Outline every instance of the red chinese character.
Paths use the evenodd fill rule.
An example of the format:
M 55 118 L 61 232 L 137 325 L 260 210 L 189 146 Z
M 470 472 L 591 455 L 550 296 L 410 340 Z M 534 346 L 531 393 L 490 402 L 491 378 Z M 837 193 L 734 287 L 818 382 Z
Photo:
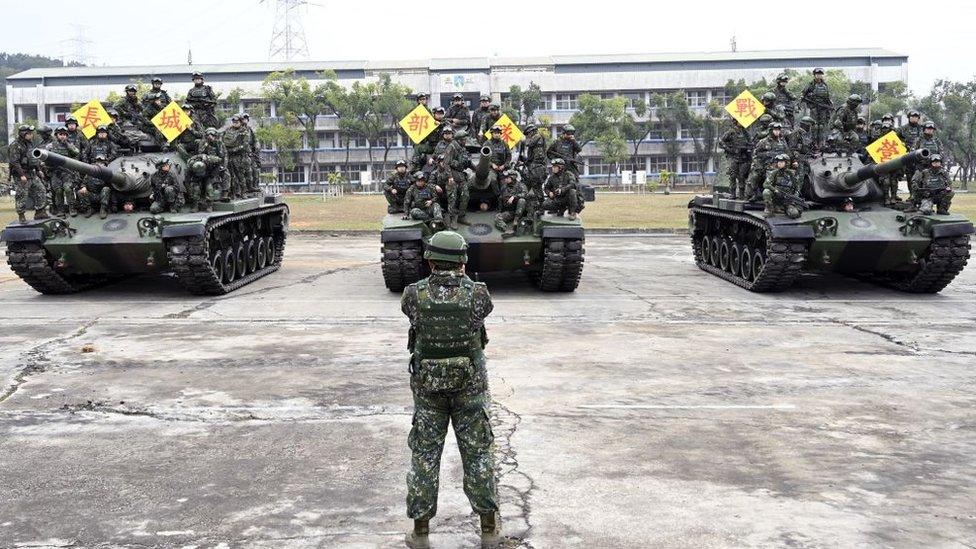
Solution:
M 100 119 L 97 108 L 93 106 L 89 106 L 84 114 L 83 114 L 81 122 L 81 130 L 89 126 L 96 128 Z
M 746 116 L 749 118 L 757 118 L 758 116 L 756 112 L 756 105 L 754 100 L 750 98 L 739 98 L 735 100 L 736 104 L 735 106 L 736 112 L 740 117 Z
M 408 126 L 411 133 L 422 133 L 429 127 L 430 119 L 429 115 L 414 114 L 408 121 Z
M 510 143 L 514 142 L 514 138 L 512 135 L 512 124 L 504 124 L 502 127 L 502 132 L 501 139 L 505 142 L 510 144 Z
M 884 139 L 878 149 L 878 153 L 881 158 L 881 162 L 889 160 L 898 156 L 900 152 L 898 144 L 896 141 L 889 139 Z
M 174 129 L 181 131 L 184 129 L 181 123 L 180 113 L 174 108 L 167 111 L 163 111 L 160 121 L 161 129 Z

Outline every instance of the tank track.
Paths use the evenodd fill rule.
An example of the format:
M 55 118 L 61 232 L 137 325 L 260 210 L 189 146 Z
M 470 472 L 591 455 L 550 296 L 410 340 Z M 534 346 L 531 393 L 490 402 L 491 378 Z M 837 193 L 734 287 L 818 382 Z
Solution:
M 6 252 L 8 264 L 13 272 L 38 292 L 48 295 L 61 295 L 75 293 L 105 283 L 113 278 L 107 275 L 72 275 L 59 273 L 53 266 L 52 261 L 41 244 L 37 242 L 8 242 Z
M 933 240 L 925 257 L 920 260 L 922 266 L 917 272 L 898 278 L 893 278 L 887 281 L 889 285 L 898 290 L 913 293 L 937 293 L 944 289 L 967 265 L 971 248 L 969 235 L 953 237 L 939 238 Z
M 244 255 L 244 277 L 238 274 L 239 259 L 235 260 L 234 273 L 232 278 L 228 277 L 226 267 L 217 257 L 225 258 L 228 251 L 221 248 L 211 251 L 211 237 L 215 230 L 231 223 L 275 213 L 282 212 L 287 216 L 287 206 L 280 205 L 276 207 L 244 212 L 239 214 L 211 220 L 207 225 L 205 235 L 201 237 L 186 237 L 170 239 L 166 242 L 169 266 L 180 282 L 190 293 L 197 295 L 223 295 L 246 285 L 279 269 L 283 260 L 286 237 L 286 231 L 274 231 L 269 235 L 259 235 L 249 234 L 237 241 L 247 251 Z M 273 257 L 264 256 L 263 266 L 257 261 L 259 251 L 256 247 L 261 239 L 269 239 L 273 242 Z M 254 258 L 248 253 L 254 245 Z
M 546 239 L 544 243 L 542 269 L 532 272 L 533 281 L 542 291 L 551 292 L 572 292 L 577 289 L 582 274 L 585 252 L 582 239 Z
M 424 274 L 424 265 L 422 253 L 422 245 L 420 241 L 386 242 L 381 248 L 382 255 L 381 260 L 383 277 L 386 287 L 393 292 L 401 292 L 406 286 L 420 280 Z
M 788 289 L 802 271 L 810 244 L 804 240 L 772 239 L 769 225 L 756 218 L 740 213 L 692 206 L 690 215 L 696 216 L 691 236 L 696 264 L 703 270 L 750 291 L 757 292 L 776 292 Z M 714 234 L 712 220 L 720 220 L 720 227 L 736 228 L 734 235 L 727 230 L 721 234 Z M 750 265 L 748 271 L 743 270 L 743 253 L 748 253 Z M 709 250 L 704 249 L 705 236 L 709 236 Z M 761 259 L 756 261 L 756 252 L 761 252 Z M 722 258 L 724 250 L 728 250 L 726 260 Z M 711 248 L 716 248 L 715 261 Z M 733 262 L 733 254 L 740 258 Z M 717 236 L 718 247 L 713 246 Z M 753 272 L 758 265 L 758 273 Z

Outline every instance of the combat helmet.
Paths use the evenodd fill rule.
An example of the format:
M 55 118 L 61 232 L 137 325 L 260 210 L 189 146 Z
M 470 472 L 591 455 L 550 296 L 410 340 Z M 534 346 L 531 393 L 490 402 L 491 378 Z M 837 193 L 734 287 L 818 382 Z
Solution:
M 776 97 L 774 93 L 770 92 L 765 92 L 761 97 L 761 101 L 764 105 L 771 102 L 775 102 L 776 101 Z
M 550 162 L 551 166 L 557 166 L 564 167 L 565 163 L 564 159 L 560 158 L 553 158 Z
M 428 260 L 462 264 L 467 262 L 467 252 L 468 246 L 463 237 L 455 231 L 440 231 L 432 236 L 424 252 L 424 258 Z
M 206 163 L 201 160 L 194 160 L 189 166 L 191 172 L 196 176 L 201 177 L 206 174 Z
M 860 95 L 855 93 L 854 94 L 850 94 L 850 95 L 847 100 L 848 105 L 849 104 L 856 105 L 862 103 L 862 99 Z
M 783 153 L 779 153 L 781 154 L 777 154 L 774 158 L 774 161 L 777 162 L 782 161 L 789 162 L 790 158 L 788 154 Z
M 567 124 L 562 128 L 562 133 L 567 134 L 574 134 L 576 131 L 575 127 L 571 124 Z
M 815 122 L 813 118 L 807 115 L 805 115 L 799 121 L 801 126 L 813 126 Z
M 929 164 L 937 162 L 941 163 L 942 161 L 942 156 L 939 154 L 932 154 L 929 158 Z
M 776 82 L 788 82 L 789 80 L 789 76 L 784 73 L 780 73 L 776 78 Z
M 935 124 L 931 121 L 927 121 L 923 126 L 923 129 L 933 129 L 933 130 L 937 129 Z

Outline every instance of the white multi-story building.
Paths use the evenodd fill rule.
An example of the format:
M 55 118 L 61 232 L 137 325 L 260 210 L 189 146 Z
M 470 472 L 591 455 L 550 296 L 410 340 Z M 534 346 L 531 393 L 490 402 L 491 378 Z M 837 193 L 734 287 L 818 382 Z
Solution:
M 395 81 L 431 94 L 431 106 L 448 104 L 452 95 L 459 92 L 475 107 L 480 94 L 489 93 L 495 102 L 502 101 L 512 85 L 538 84 L 544 92 L 544 102 L 536 117 L 547 116 L 556 128 L 567 123 L 577 107 L 579 94 L 588 93 L 649 101 L 651 94 L 683 90 L 692 108 L 703 108 L 713 99 L 723 103 L 730 100 L 724 88 L 728 81 L 770 79 L 787 68 L 805 72 L 817 67 L 843 70 L 851 80 L 870 83 L 875 89 L 893 81 L 906 81 L 907 56 L 880 48 L 563 56 L 508 58 L 460 58 L 388 61 L 354 61 L 112 67 L 50 68 L 30 69 L 7 78 L 7 117 L 9 129 L 25 119 L 51 124 L 62 120 L 72 105 L 122 92 L 124 85 L 159 75 L 170 94 L 183 94 L 190 85 L 190 73 L 200 71 L 211 86 L 225 97 L 234 89 L 244 90 L 241 105 L 224 105 L 231 110 L 256 110 L 274 118 L 276 106 L 261 99 L 260 85 L 269 73 L 290 68 L 315 83 L 323 70 L 332 69 L 344 85 L 376 78 L 380 73 L 389 73 Z M 378 179 L 388 167 L 379 165 L 383 150 L 374 146 L 370 164 L 369 143 L 340 134 L 335 117 L 321 116 L 317 119 L 319 173 L 310 172 L 312 147 L 305 143 L 295 170 L 277 170 L 280 182 L 299 186 L 325 180 L 328 173 L 339 171 L 349 180 L 357 181 L 365 170 Z M 637 166 L 653 174 L 668 165 L 660 136 L 653 134 L 639 149 Z M 675 165 L 677 173 L 714 172 L 712 160 L 695 158 L 689 138 Z M 602 160 L 594 145 L 584 148 L 584 176 L 605 176 L 612 167 Z M 388 161 L 409 156 L 409 142 L 405 135 L 389 135 L 396 142 Z

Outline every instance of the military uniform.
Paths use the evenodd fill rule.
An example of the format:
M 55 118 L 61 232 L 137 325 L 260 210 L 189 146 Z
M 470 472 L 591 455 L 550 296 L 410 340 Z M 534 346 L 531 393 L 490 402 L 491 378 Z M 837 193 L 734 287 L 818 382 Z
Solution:
M 201 82 L 198 86 L 196 83 L 188 90 L 185 101 L 193 107 L 194 119 L 201 123 L 205 128 L 209 127 L 218 128 L 220 124 L 217 119 L 215 112 L 217 100 L 216 96 L 210 86 Z
M 412 546 L 418 541 L 426 542 L 430 519 L 436 515 L 440 462 L 448 426 L 453 424 L 464 472 L 464 491 L 474 511 L 480 515 L 483 540 L 497 536 L 498 497 L 492 446 L 494 439 L 490 422 L 487 371 L 483 350 L 487 342 L 484 321 L 494 307 L 486 286 L 472 281 L 460 270 L 442 270 L 435 267 L 430 277 L 406 287 L 401 300 L 401 310 L 410 320 L 410 384 L 414 401 L 414 412 L 408 445 L 412 453 L 411 469 L 407 476 L 407 514 L 416 522 L 406 541 Z M 424 257 L 442 264 L 463 263 L 466 259 L 466 245 L 457 233 L 445 231 L 433 236 Z
M 785 115 L 786 123 L 792 128 L 795 124 L 795 108 L 797 96 L 788 90 L 785 82 L 780 82 L 782 76 L 777 79 L 777 85 L 772 92 L 775 94 L 777 104 L 782 106 Z
M 153 194 L 153 201 L 150 207 L 150 212 L 154 214 L 158 214 L 168 210 L 172 213 L 178 213 L 181 208 L 185 205 L 185 189 L 182 183 L 177 180 L 171 172 L 159 168 L 151 177 L 150 182 Z
M 509 224 L 513 224 L 516 230 L 519 223 L 525 216 L 529 192 L 527 188 L 517 177 L 515 173 L 511 172 L 507 174 L 509 181 L 501 185 L 498 203 L 498 212 L 495 217 L 495 225 L 504 235 L 515 234 L 509 231 Z
M 811 117 L 804 116 L 793 132 L 787 137 L 787 141 L 791 157 L 798 161 L 799 167 L 797 173 L 802 188 L 803 184 L 808 181 L 810 170 L 809 162 L 812 157 L 819 153 L 819 144 L 814 133 L 815 123 Z
M 774 169 L 770 171 L 764 183 L 763 198 L 765 206 L 765 213 L 768 215 L 787 212 L 790 205 L 796 206 L 800 200 L 799 194 L 801 185 L 798 174 L 788 167 Z M 803 211 L 799 209 L 795 212 Z M 789 217 L 799 217 L 791 215 Z
M 802 92 L 802 100 L 806 103 L 810 110 L 810 116 L 815 120 L 814 132 L 814 136 L 817 143 L 822 145 L 825 141 L 833 110 L 832 102 L 830 98 L 830 93 L 826 81 L 819 81 L 815 78 Z
M 404 209 L 407 213 L 407 218 L 416 220 L 442 222 L 443 220 L 443 212 L 436 191 L 431 184 L 427 184 L 422 187 L 415 184 L 406 191 L 403 204 Z M 413 177 L 428 177 L 424 174 L 418 174 Z
M 77 215 L 76 188 L 78 177 L 76 173 L 61 167 L 52 167 L 50 174 L 50 183 L 52 195 L 52 211 L 62 214 Z M 55 139 L 47 148 L 51 152 L 77 160 L 82 160 L 80 149 L 68 140 Z
M 576 175 L 563 167 L 559 172 L 554 171 L 548 178 L 544 186 L 545 199 L 542 204 L 542 210 L 562 215 L 567 210 L 572 218 L 580 209 L 578 182 Z
M 735 121 L 731 121 L 732 126 L 721 136 L 719 143 L 727 159 L 728 167 L 729 187 L 732 198 L 745 198 L 753 145 L 748 130 Z
M 217 135 L 217 130 L 210 127 L 207 131 L 207 137 L 199 141 L 196 147 L 197 153 L 187 164 L 192 164 L 194 159 L 204 163 L 204 170 L 202 174 L 190 174 L 188 192 L 191 202 L 196 204 L 198 208 L 209 211 L 212 207 L 212 199 L 217 193 L 222 200 L 228 199 L 230 194 L 229 179 L 227 172 L 227 151 L 222 141 Z
M 465 170 L 471 165 L 470 158 L 465 148 L 456 141 L 451 141 L 446 147 L 443 153 L 443 160 L 451 176 L 444 187 L 447 198 L 447 212 L 451 227 L 456 229 L 456 223 L 465 219 L 470 198 L 470 191 L 467 172 Z
M 785 138 L 770 133 L 758 142 L 753 150 L 752 161 L 749 180 L 746 189 L 745 200 L 752 200 L 763 186 L 770 164 L 775 157 L 780 154 L 789 154 L 789 146 Z
M 410 174 L 406 172 L 400 173 L 395 171 L 384 181 L 384 195 L 388 204 L 388 213 L 394 213 L 403 211 L 403 204 L 406 192 L 414 183 Z
M 483 126 L 484 119 L 489 116 L 489 107 L 480 107 L 472 113 L 470 129 L 479 135 L 474 136 L 479 143 L 485 139 L 483 132 L 479 133 L 480 128 Z
M 206 135 L 205 129 L 201 123 L 191 118 L 191 123 L 173 142 L 174 147 L 185 159 L 198 153 L 198 147 L 200 140 L 204 139 Z M 193 113 L 192 107 L 188 112 Z
M 860 97 L 856 95 L 852 95 L 847 101 L 836 110 L 832 123 L 832 131 L 828 139 L 832 148 L 836 152 L 856 152 L 860 144 L 860 139 L 856 131 L 858 122 L 859 114 Z
M 25 213 L 29 208 L 35 210 L 35 219 L 46 219 L 47 191 L 43 183 L 38 176 L 37 170 L 31 163 L 30 151 L 34 148 L 32 142 L 23 138 L 23 133 L 8 146 L 9 174 L 16 193 L 16 203 L 15 210 L 23 221 Z
M 167 106 L 171 101 L 170 97 L 166 91 L 162 89 L 157 89 L 153 88 L 144 94 L 141 100 L 145 119 L 150 120 Z
M 499 183 L 499 174 L 507 169 L 512 159 L 512 155 L 511 150 L 506 142 L 502 138 L 493 136 L 484 143 L 490 150 L 490 161 L 493 166 L 489 172 L 487 181 L 488 185 L 498 187 Z
M 247 133 L 248 153 L 250 161 L 251 173 L 249 180 L 249 192 L 255 195 L 260 194 L 260 179 L 261 167 L 259 146 L 254 129 L 245 121 L 243 128 Z
M 468 130 L 471 124 L 471 115 L 466 105 L 462 104 L 453 104 L 447 109 L 447 111 L 445 118 L 450 121 L 455 130 Z
M 553 141 L 549 146 L 546 152 L 549 159 L 560 158 L 565 161 L 566 169 L 578 177 L 579 173 L 580 163 L 578 158 L 582 148 L 575 139 L 565 137 L 561 137 Z
M 948 214 L 954 193 L 951 189 L 951 180 L 949 174 L 943 166 L 937 168 L 929 167 L 917 171 L 913 177 L 911 199 L 916 208 L 921 207 L 924 200 L 930 200 L 937 208 L 937 214 Z
M 917 111 L 911 111 L 909 114 L 909 122 L 897 129 L 896 133 L 902 142 L 908 150 L 912 150 L 913 146 L 923 133 L 923 125 L 917 120 L 914 124 L 910 119 L 914 117 L 920 120 L 921 114 Z M 905 179 L 910 185 L 917 168 L 916 163 L 911 163 L 905 167 L 904 172 Z
M 108 163 L 120 156 L 117 145 L 111 141 L 110 137 L 100 138 L 96 135 L 89 143 L 85 161 L 89 163 L 94 163 L 95 159 L 100 156 L 104 157 Z M 106 134 L 107 136 L 107 127 Z
M 251 186 L 250 182 L 251 170 L 251 161 L 248 151 L 247 135 L 243 128 L 236 128 L 232 126 L 224 131 L 223 142 L 226 148 L 227 167 L 229 174 L 231 195 L 236 198 L 242 198 Z
M 119 120 L 138 127 L 143 127 L 145 122 L 143 114 L 143 106 L 135 96 L 127 94 L 112 107 L 118 112 Z
M 500 110 L 489 110 L 487 114 L 480 119 L 480 125 L 477 129 L 477 137 L 479 142 L 483 142 L 489 139 L 486 134 L 498 121 L 501 117 L 501 113 Z
M 525 178 L 523 182 L 536 201 L 541 203 L 543 197 L 542 190 L 547 174 L 546 140 L 542 134 L 536 131 L 527 131 L 528 136 L 523 143 L 522 157 L 525 167 Z
M 110 185 L 99 179 L 91 176 L 86 176 L 79 187 L 78 194 L 78 207 L 80 211 L 85 212 L 86 217 L 91 217 L 97 209 L 102 219 L 107 217 L 112 198 L 112 189 Z

